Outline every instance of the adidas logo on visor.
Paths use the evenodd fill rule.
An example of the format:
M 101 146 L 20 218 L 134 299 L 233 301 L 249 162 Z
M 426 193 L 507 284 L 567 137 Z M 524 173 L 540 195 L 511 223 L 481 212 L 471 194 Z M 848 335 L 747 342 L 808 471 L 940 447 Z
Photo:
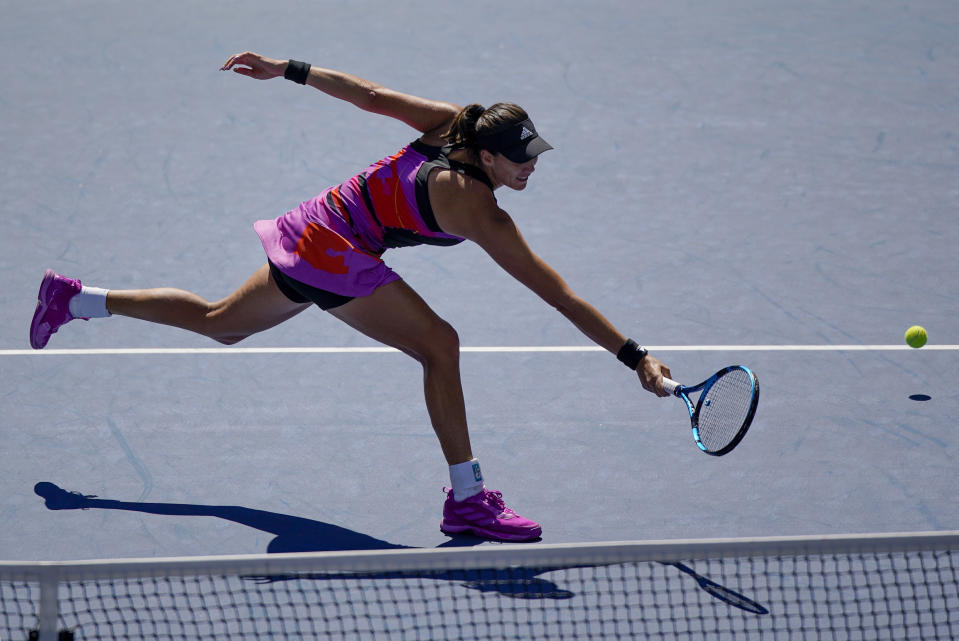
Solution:
M 529 129 L 524 126 L 521 135 L 520 139 L 521 141 L 526 139 L 535 135 L 535 133 Z

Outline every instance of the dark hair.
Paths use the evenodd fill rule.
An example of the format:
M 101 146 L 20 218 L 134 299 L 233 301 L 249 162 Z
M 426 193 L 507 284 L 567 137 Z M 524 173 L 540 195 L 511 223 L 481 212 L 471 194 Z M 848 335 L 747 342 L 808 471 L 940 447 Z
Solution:
M 455 149 L 466 149 L 472 160 L 478 163 L 480 150 L 477 144 L 477 135 L 494 133 L 517 123 L 527 120 L 529 116 L 525 110 L 517 105 L 510 103 L 497 103 L 487 108 L 477 104 L 471 104 L 462 109 L 454 119 L 444 137 Z

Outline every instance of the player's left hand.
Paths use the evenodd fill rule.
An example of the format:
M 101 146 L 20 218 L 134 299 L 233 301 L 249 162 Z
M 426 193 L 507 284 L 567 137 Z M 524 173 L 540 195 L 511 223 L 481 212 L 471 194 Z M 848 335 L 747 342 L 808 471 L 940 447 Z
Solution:
M 248 51 L 231 56 L 221 68 L 223 71 L 232 69 L 236 73 L 256 79 L 263 80 L 274 78 L 283 75 L 288 61 L 276 60 Z
M 671 378 L 670 369 L 657 359 L 647 354 L 640 363 L 636 370 L 642 385 L 644 389 L 660 397 L 665 397 L 669 396 L 663 386 L 663 377 Z

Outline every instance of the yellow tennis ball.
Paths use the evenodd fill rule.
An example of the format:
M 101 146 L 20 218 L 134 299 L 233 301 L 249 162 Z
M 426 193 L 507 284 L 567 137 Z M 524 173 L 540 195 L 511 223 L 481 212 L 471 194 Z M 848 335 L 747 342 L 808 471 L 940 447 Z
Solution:
M 926 344 L 928 336 L 926 331 L 923 327 L 916 325 L 908 329 L 905 334 L 905 341 L 910 347 L 917 348 L 921 348 Z

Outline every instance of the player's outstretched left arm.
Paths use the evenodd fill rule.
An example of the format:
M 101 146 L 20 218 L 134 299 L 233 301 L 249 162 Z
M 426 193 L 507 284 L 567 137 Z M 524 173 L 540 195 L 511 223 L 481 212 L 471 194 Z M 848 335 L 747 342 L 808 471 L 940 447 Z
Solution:
M 342 72 L 310 65 L 306 84 L 332 97 L 346 101 L 363 110 L 391 117 L 406 123 L 421 133 L 436 137 L 443 133 L 460 110 L 458 106 L 450 103 L 426 99 L 393 90 L 376 83 Z M 284 76 L 290 61 L 273 59 L 251 52 L 244 52 L 230 57 L 221 68 L 252 78 L 263 80 Z

